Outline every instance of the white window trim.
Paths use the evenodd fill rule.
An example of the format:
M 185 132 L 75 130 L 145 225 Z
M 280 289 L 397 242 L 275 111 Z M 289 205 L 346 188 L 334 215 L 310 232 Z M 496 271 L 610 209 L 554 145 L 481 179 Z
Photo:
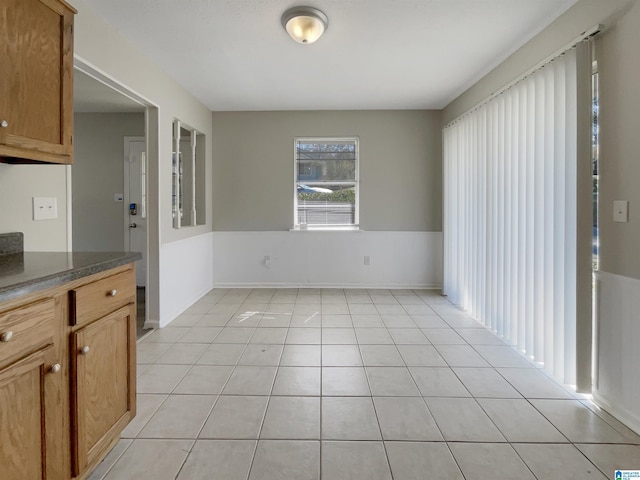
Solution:
M 359 221 L 359 209 L 360 205 L 359 198 L 360 183 L 359 178 L 360 151 L 359 142 L 359 137 L 354 136 L 334 137 L 314 137 L 305 136 L 301 137 L 294 137 L 293 146 L 293 161 L 294 165 L 293 172 L 293 186 L 292 190 L 294 194 L 293 217 L 293 227 L 289 231 L 355 231 L 360 230 Z M 301 224 L 298 223 L 297 214 L 298 209 L 297 188 L 298 169 L 297 154 L 297 146 L 300 141 L 318 142 L 323 141 L 332 142 L 354 142 L 356 147 L 355 189 L 355 202 L 354 223 L 346 225 L 310 225 L 304 224 L 301 229 Z M 332 184 L 351 184 L 355 182 L 343 182 L 337 181 Z
M 350 231 L 348 232 L 356 231 L 363 232 L 359 225 L 307 225 L 306 228 L 302 227 L 298 225 L 290 229 L 289 231 L 296 232 L 315 232 L 319 231 L 326 232 L 337 232 Z

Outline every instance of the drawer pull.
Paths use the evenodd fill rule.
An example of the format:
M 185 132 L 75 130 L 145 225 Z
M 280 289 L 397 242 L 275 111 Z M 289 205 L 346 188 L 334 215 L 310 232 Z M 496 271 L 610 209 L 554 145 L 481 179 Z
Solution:
M 6 120 L 2 120 L 0 123 L 0 127 L 5 128 L 7 128 L 9 125 L 7 121 Z
M 61 366 L 59 363 L 55 363 L 57 364 L 52 365 L 50 369 L 50 372 L 54 374 L 56 374 L 60 372 L 62 367 Z
M 83 355 L 87 355 L 90 351 L 90 347 L 89 346 L 85 346 L 80 349 L 80 353 Z
M 107 296 L 111 297 L 115 297 L 117 295 L 117 291 L 118 290 L 114 289 L 108 292 Z
M 7 331 L 0 335 L 0 342 L 5 343 L 6 343 L 12 340 L 13 336 L 13 332 L 11 331 Z

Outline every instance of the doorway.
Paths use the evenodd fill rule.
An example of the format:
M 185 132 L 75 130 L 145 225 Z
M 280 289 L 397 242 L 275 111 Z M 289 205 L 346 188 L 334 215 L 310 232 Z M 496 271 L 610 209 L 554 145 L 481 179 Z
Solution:
M 124 220 L 124 247 L 126 251 L 137 251 L 142 253 L 142 260 L 136 264 L 136 285 L 140 288 L 146 287 L 147 265 L 147 255 L 146 248 L 147 240 L 146 175 L 147 168 L 146 151 L 146 141 L 144 137 L 124 137 L 124 210 L 123 214 Z
M 76 67 L 74 71 L 75 161 L 72 170 L 72 247 L 74 251 L 137 251 L 142 253 L 143 260 L 136 263 L 136 282 L 138 294 L 137 331 L 138 339 L 146 333 L 144 326 L 148 320 L 147 277 L 148 248 L 147 205 L 147 119 L 148 115 L 147 106 L 120 92 L 91 74 Z
M 126 251 L 136 251 L 142 253 L 142 259 L 136 263 L 137 313 L 137 337 L 140 338 L 148 332 L 144 325 L 146 314 L 146 289 L 147 267 L 147 240 L 148 230 L 147 226 L 146 189 L 147 166 L 146 147 L 146 137 L 124 137 L 124 210 L 123 214 L 124 222 L 124 245 Z

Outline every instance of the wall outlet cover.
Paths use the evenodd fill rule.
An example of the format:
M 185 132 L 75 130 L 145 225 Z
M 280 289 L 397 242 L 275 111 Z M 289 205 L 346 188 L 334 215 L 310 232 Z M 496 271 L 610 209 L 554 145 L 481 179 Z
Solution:
M 57 210 L 57 197 L 33 197 L 33 218 L 35 221 L 42 220 L 58 219 Z
M 614 200 L 613 217 L 613 222 L 624 223 L 628 222 L 628 206 L 629 202 L 625 200 Z

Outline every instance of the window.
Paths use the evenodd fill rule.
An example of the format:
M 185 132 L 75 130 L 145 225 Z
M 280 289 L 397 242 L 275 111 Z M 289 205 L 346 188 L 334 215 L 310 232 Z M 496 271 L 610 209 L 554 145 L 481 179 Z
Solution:
M 204 148 L 206 142 L 205 135 L 175 119 L 173 123 L 172 182 L 172 215 L 174 228 L 181 228 L 187 226 L 204 225 L 206 221 L 206 213 L 205 152 Z
M 359 221 L 358 214 L 358 165 L 359 151 L 357 138 L 296 138 L 295 143 L 295 180 L 294 203 L 294 228 L 307 228 L 356 227 Z

